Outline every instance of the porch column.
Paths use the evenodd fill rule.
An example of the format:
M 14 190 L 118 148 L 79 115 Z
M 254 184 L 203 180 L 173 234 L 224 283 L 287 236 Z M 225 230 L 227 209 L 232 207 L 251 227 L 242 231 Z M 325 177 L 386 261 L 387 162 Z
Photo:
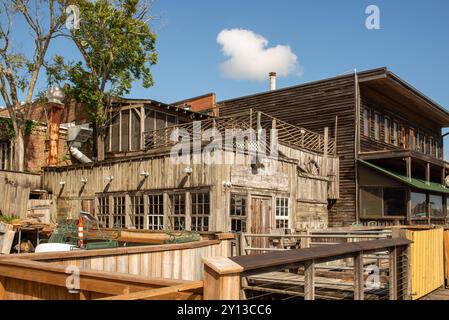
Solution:
M 426 182 L 429 183 L 430 181 L 430 164 L 428 161 L 426 164 L 425 170 L 425 174 Z
M 407 157 L 406 160 L 406 169 L 407 177 L 410 181 L 411 180 L 412 174 L 412 159 L 411 157 Z

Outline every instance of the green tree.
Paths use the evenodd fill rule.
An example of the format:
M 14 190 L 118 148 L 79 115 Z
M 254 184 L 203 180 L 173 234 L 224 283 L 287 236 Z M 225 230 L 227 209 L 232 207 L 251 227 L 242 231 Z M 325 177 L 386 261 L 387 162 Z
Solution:
M 75 0 L 71 3 L 79 8 L 80 16 L 79 26 L 70 30 L 69 36 L 78 49 L 83 59 L 76 62 L 65 62 L 61 56 L 54 57 L 54 65 L 49 69 L 55 81 L 67 81 L 69 85 L 66 90 L 67 95 L 85 106 L 90 117 L 94 124 L 94 134 L 96 141 L 94 149 L 98 160 L 104 160 L 104 142 L 108 111 L 114 98 L 129 93 L 134 81 L 141 80 L 144 87 L 147 88 L 153 85 L 153 80 L 150 67 L 157 62 L 157 54 L 155 49 L 156 35 L 151 29 L 149 23 L 153 19 L 150 15 L 150 1 L 134 0 L 99 0 L 95 1 L 83 0 Z
M 64 24 L 65 16 L 66 1 L 58 0 L 0 0 L 0 92 L 9 114 L 13 131 L 14 159 L 14 170 L 24 170 L 24 138 L 27 126 L 30 122 L 30 113 L 36 86 L 40 71 L 44 64 L 46 54 L 52 39 L 57 36 Z M 31 50 L 26 51 L 22 48 L 13 45 L 24 36 L 16 31 L 14 23 L 21 19 L 33 38 Z M 25 100 L 20 102 L 20 97 L 23 93 Z

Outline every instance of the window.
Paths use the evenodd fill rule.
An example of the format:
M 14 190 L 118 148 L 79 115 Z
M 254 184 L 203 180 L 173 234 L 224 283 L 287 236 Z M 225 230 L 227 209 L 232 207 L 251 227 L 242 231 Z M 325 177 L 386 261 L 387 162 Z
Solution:
M 185 194 L 183 193 L 181 194 L 173 194 L 169 196 L 170 202 L 169 220 L 172 228 L 174 229 L 172 230 L 185 230 Z
M 439 158 L 439 142 L 436 140 L 435 142 L 434 155 L 436 158 Z
M 0 142 L 0 169 L 3 170 L 8 170 L 9 168 L 9 157 L 10 153 L 9 148 L 9 143 L 7 142 Z
M 192 205 L 191 218 L 191 231 L 209 231 L 209 223 L 210 209 L 209 192 L 196 192 L 191 194 Z
M 144 229 L 144 199 L 143 195 L 137 195 L 135 196 L 130 196 L 130 216 L 131 226 L 132 226 L 139 230 Z
M 383 190 L 384 216 L 406 216 L 406 194 L 405 189 L 399 188 L 384 188 Z
M 433 155 L 434 153 L 433 147 L 434 149 L 435 147 L 435 146 L 433 142 L 433 138 L 429 138 L 429 150 L 428 150 L 430 155 Z
M 161 194 L 157 195 L 149 195 L 148 198 L 148 229 L 153 230 L 163 230 L 164 228 L 164 211 L 163 196 L 164 195 Z
M 411 150 L 415 150 L 416 149 L 415 132 L 414 128 L 409 128 L 409 147 Z
M 113 228 L 125 228 L 126 224 L 125 217 L 126 219 L 125 206 L 125 196 L 114 196 L 113 199 L 113 210 L 112 214 L 113 220 Z
M 393 132 L 392 136 L 393 144 L 397 146 L 398 146 L 399 141 L 398 140 L 398 124 L 397 122 L 393 122 Z
M 361 215 L 364 217 L 382 217 L 382 188 L 373 188 L 367 187 L 361 189 Z
M 108 228 L 110 227 L 110 222 L 109 201 L 109 197 L 107 196 L 100 196 L 102 197 L 98 197 L 98 204 L 97 219 L 98 219 L 101 226 Z
M 280 229 L 285 231 L 289 229 L 289 198 L 276 198 L 276 204 L 275 221 L 276 229 Z
M 385 117 L 384 122 L 384 128 L 385 134 L 384 138 L 385 143 L 391 143 L 391 123 L 389 118 L 387 117 Z
M 247 215 L 246 211 L 247 201 L 246 196 L 235 194 L 231 194 L 230 212 L 231 226 L 231 231 L 236 232 L 246 232 L 246 225 Z
M 391 217 L 404 216 L 406 215 L 406 191 L 402 188 L 393 188 L 371 187 L 363 187 L 360 192 L 361 204 L 361 213 L 362 217 L 369 218 Z
M 429 195 L 430 208 L 431 212 L 431 217 L 444 217 L 443 204 L 443 200 L 442 196 L 438 195 Z
M 411 195 L 411 205 L 412 217 L 419 218 L 428 216 L 427 215 L 427 203 L 426 194 L 422 193 L 412 192 Z
M 369 136 L 370 134 L 369 117 L 369 111 L 368 109 L 364 109 L 363 112 L 363 131 L 365 136 Z
M 377 113 L 375 113 L 374 116 L 374 137 L 376 140 L 380 140 L 380 115 Z

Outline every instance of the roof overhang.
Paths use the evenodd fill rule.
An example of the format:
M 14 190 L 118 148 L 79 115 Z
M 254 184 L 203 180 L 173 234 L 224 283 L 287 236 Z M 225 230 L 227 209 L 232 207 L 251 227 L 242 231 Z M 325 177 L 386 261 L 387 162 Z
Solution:
M 394 101 L 399 103 L 408 108 L 413 108 L 413 111 L 430 119 L 442 127 L 449 127 L 449 112 L 443 107 L 431 99 L 386 68 L 382 68 L 360 73 L 358 73 L 358 81 L 362 88 L 366 87 L 381 94 Z

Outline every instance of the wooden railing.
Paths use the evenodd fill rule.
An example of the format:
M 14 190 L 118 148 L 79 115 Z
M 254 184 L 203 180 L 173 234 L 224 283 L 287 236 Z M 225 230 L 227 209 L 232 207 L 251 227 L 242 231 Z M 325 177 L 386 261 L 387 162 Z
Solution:
M 340 292 L 340 299 L 349 299 L 362 300 L 366 297 L 370 299 L 387 299 L 394 300 L 410 298 L 409 285 L 409 279 L 408 252 L 410 241 L 403 238 L 393 238 L 340 244 L 329 246 L 321 246 L 310 248 L 273 252 L 262 254 L 233 257 L 229 259 L 223 258 L 205 258 L 204 299 L 226 299 L 230 298 L 263 299 L 270 299 L 282 297 L 295 298 L 308 300 L 321 299 L 338 299 L 334 292 Z M 332 283 L 327 283 L 324 288 L 319 286 L 323 274 L 322 270 L 318 275 L 318 267 L 323 264 L 342 259 L 353 259 L 353 266 L 350 273 L 346 269 L 339 273 L 335 270 L 327 274 L 328 278 L 332 275 L 341 280 L 338 284 Z M 368 286 L 369 279 L 365 256 L 383 252 L 387 254 L 387 262 L 379 272 L 379 288 L 373 289 Z M 288 282 L 281 280 L 283 273 L 297 278 Z M 249 296 L 245 291 L 249 290 L 263 294 Z M 275 272 L 272 277 L 256 278 L 261 275 L 265 275 Z M 346 278 L 350 275 L 351 281 Z M 329 292 L 333 291 L 334 295 Z
M 200 121 L 201 125 L 202 134 L 209 129 L 217 129 L 224 138 L 226 130 L 235 130 L 239 129 L 244 131 L 248 129 L 253 129 L 256 133 L 258 129 L 265 129 L 266 133 L 266 143 L 263 147 L 270 153 L 270 144 L 269 140 L 272 129 L 277 129 L 278 142 L 292 148 L 308 150 L 322 154 L 327 154 L 336 155 L 336 139 L 330 139 L 328 135 L 328 130 L 322 135 L 288 123 L 261 112 L 255 112 L 252 111 L 232 116 L 211 118 L 206 120 Z M 173 146 L 177 141 L 171 140 L 171 136 L 174 132 L 177 137 L 179 133 L 188 134 L 191 140 L 194 136 L 194 122 L 187 123 L 155 130 L 144 133 L 145 149 L 149 150 Z M 256 150 L 257 146 L 252 146 Z
M 314 230 L 291 234 L 253 234 L 249 233 L 237 234 L 236 245 L 237 243 L 237 254 L 242 255 L 246 254 L 278 251 L 282 251 L 292 249 L 307 248 L 324 245 L 329 245 L 353 242 L 391 238 L 392 234 L 391 230 L 362 230 L 358 231 L 352 230 L 341 231 L 329 230 Z
M 67 300 L 116 299 L 127 299 L 131 300 L 144 299 L 202 299 L 202 293 L 203 281 L 198 281 L 173 280 L 158 278 L 149 278 L 127 274 L 79 269 L 78 274 L 72 273 L 76 269 L 72 267 L 22 259 L 0 259 L 0 300 L 27 300 L 34 299 Z M 73 287 L 68 287 L 68 284 L 73 284 Z M 77 286 L 72 280 L 78 282 Z

